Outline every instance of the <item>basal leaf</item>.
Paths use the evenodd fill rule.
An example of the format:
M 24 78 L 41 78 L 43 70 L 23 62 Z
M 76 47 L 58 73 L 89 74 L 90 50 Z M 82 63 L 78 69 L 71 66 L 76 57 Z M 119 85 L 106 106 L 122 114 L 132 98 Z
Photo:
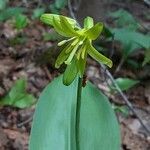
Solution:
M 66 86 L 62 84 L 62 77 L 59 77 L 53 81 L 48 85 L 42 93 L 38 102 L 36 110 L 32 127 L 29 148 L 29 150 L 76 150 L 75 133 L 76 108 L 77 86 L 77 80 L 74 81 L 70 86 Z M 109 103 L 107 98 L 97 89 L 90 83 L 87 83 L 87 86 L 83 90 L 83 94 L 81 98 L 81 109 L 80 118 L 79 141 L 81 150 L 120 150 L 120 136 L 118 124 L 114 112 Z

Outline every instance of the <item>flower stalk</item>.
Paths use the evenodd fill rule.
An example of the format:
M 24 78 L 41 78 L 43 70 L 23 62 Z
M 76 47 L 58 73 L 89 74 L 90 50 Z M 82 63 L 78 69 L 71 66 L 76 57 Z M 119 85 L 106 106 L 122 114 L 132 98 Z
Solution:
M 80 150 L 80 139 L 79 136 L 80 138 L 79 132 L 80 134 L 80 118 L 81 106 L 81 102 L 82 88 L 82 80 L 84 79 L 79 77 L 78 80 L 77 94 L 77 98 L 76 111 L 76 124 L 75 129 L 76 133 L 75 131 L 76 135 L 76 150 Z

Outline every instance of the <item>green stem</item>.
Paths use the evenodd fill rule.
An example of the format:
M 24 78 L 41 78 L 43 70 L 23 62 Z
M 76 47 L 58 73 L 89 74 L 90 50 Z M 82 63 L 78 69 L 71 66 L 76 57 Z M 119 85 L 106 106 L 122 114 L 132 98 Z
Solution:
M 80 115 L 81 101 L 82 87 L 82 78 L 79 77 L 78 82 L 77 97 L 76 113 L 76 150 L 80 150 L 80 143 L 79 140 L 80 142 L 79 135 L 80 130 L 79 132 L 80 128 Z

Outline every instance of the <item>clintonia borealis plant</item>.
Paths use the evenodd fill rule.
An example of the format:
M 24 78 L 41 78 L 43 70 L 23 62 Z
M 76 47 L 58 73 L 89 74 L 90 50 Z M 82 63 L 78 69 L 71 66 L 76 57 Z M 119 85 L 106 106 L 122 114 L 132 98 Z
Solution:
M 78 26 L 77 22 L 73 19 L 61 15 L 49 14 L 43 14 L 41 17 L 41 21 L 46 24 L 52 26 L 58 33 L 66 38 L 66 39 L 58 43 L 58 46 L 64 47 L 63 48 L 56 61 L 55 66 L 58 69 L 64 62 L 67 66 L 63 76 L 58 77 L 44 89 L 39 99 L 34 117 L 31 133 L 29 148 L 31 150 L 120 150 L 120 136 L 118 123 L 113 110 L 106 96 L 105 96 L 89 82 L 88 82 L 83 89 L 82 80 L 85 70 L 87 56 L 90 55 L 93 59 L 110 67 L 112 67 L 112 61 L 100 53 L 93 47 L 92 42 L 94 40 L 100 35 L 103 29 L 103 23 L 98 23 L 94 25 L 93 19 L 90 17 L 86 17 L 84 21 L 84 27 L 82 28 Z

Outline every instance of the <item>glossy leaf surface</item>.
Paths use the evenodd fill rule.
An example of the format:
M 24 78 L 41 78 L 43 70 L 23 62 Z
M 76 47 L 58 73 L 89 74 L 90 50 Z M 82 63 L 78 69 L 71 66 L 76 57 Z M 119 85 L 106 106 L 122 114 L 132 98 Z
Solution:
M 77 79 L 69 86 L 64 86 L 62 83 L 62 77 L 58 77 L 58 78 L 48 85 L 43 92 L 40 97 L 35 114 L 31 134 L 29 150 L 76 150 L 75 133 L 75 122 L 77 89 Z M 81 100 L 81 111 L 79 141 L 80 139 L 80 150 L 120 150 L 120 142 L 119 129 L 117 121 L 114 113 L 106 97 L 89 82 L 83 90 L 83 94 Z

